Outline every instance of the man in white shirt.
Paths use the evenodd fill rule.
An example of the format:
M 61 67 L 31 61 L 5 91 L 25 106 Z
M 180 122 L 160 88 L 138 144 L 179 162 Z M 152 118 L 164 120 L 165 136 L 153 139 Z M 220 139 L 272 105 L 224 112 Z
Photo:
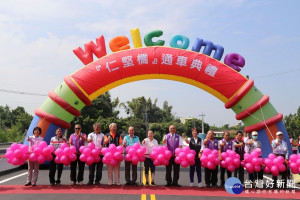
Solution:
M 104 157 L 99 155 L 101 158 L 100 162 L 96 163 L 93 163 L 93 164 L 89 166 L 89 183 L 88 181 L 87 185 L 93 185 L 94 181 L 94 177 L 95 167 L 96 169 L 96 174 L 95 185 L 100 185 L 100 182 L 102 178 L 102 171 L 103 165 L 102 158 Z M 95 147 L 99 147 L 101 150 L 104 144 L 104 135 L 105 134 L 101 133 L 101 127 L 99 123 L 94 123 L 93 126 L 94 132 L 90 133 L 88 136 L 88 141 L 89 143 L 92 142 L 95 144 Z M 96 167 L 97 165 L 97 169 Z

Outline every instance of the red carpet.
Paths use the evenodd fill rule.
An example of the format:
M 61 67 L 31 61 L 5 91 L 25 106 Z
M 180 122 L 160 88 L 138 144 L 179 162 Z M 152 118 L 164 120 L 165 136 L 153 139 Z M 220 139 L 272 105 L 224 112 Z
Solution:
M 208 188 L 198 188 L 182 187 L 178 188 L 170 187 L 172 188 L 161 186 L 148 187 L 134 186 L 110 186 L 106 185 L 96 186 L 69 186 L 65 185 L 59 186 L 37 185 L 36 187 L 31 187 L 33 186 L 26 187 L 22 185 L 0 185 L 0 194 L 82 194 L 86 193 L 93 194 L 144 194 L 167 195 L 197 196 L 215 196 L 238 197 L 248 197 L 271 198 L 294 199 L 300 199 L 300 191 L 294 190 L 284 190 L 286 189 L 278 190 L 266 190 L 260 189 L 259 191 L 254 189 L 250 190 L 246 194 L 245 189 L 240 195 L 234 195 L 227 193 L 224 189 Z

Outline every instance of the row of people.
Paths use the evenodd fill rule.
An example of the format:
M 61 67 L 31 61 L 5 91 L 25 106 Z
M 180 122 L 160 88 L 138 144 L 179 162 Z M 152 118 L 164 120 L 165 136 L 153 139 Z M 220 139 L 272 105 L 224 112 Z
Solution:
M 192 128 L 192 138 L 186 141 L 191 149 L 196 150 L 195 160 L 195 164 L 190 167 L 190 186 L 194 186 L 194 174 L 196 170 L 198 181 L 198 187 L 202 187 L 201 176 L 201 164 L 200 159 L 203 149 L 206 148 L 219 151 L 219 157 L 221 160 L 221 153 L 229 149 L 234 151 L 240 155 L 240 160 L 244 160 L 244 153 L 250 153 L 256 148 L 261 148 L 261 143 L 257 140 L 258 134 L 255 130 L 245 143 L 242 131 L 237 132 L 234 140 L 230 140 L 228 131 L 223 134 L 223 139 L 219 140 L 215 139 L 213 130 L 209 130 L 205 140 L 198 137 L 198 129 Z M 128 127 L 128 134 L 122 140 L 121 135 L 117 133 L 117 125 L 113 123 L 109 125 L 110 132 L 104 135 L 101 131 L 101 127 L 99 123 L 94 123 L 93 128 L 94 132 L 90 133 L 87 138 L 86 134 L 82 133 L 80 124 L 75 124 L 75 132 L 69 136 L 69 146 L 76 146 L 77 161 L 71 162 L 70 179 L 72 185 L 78 184 L 83 185 L 84 170 L 85 164 L 79 159 L 80 153 L 79 148 L 85 145 L 86 140 L 94 143 L 97 148 L 107 147 L 111 144 L 120 145 L 124 147 L 131 146 L 135 143 L 140 143 L 139 137 L 135 135 L 135 131 L 133 126 Z M 183 140 L 180 135 L 176 133 L 176 126 L 170 125 L 168 134 L 163 137 L 163 142 L 172 153 L 169 163 L 166 167 L 166 186 L 180 186 L 178 183 L 180 171 L 180 164 L 175 163 L 175 148 L 181 148 L 183 144 Z M 158 146 L 158 142 L 153 138 L 154 133 L 150 130 L 147 137 L 141 142 L 146 148 L 145 160 L 144 164 L 145 170 L 146 184 L 148 185 L 149 170 L 150 168 L 152 180 L 151 185 L 155 185 L 154 179 L 155 177 L 155 166 L 150 158 L 150 154 L 155 146 Z M 102 173 L 103 165 L 102 161 L 103 156 L 99 154 L 101 161 L 93 164 L 89 166 L 89 178 L 88 185 L 99 185 L 102 178 Z M 55 158 L 55 154 L 53 154 L 53 159 L 50 164 L 49 179 L 51 185 L 59 185 L 63 168 L 63 164 L 57 164 L 54 162 Z M 126 185 L 136 185 L 137 175 L 137 165 L 132 165 L 131 161 L 125 161 L 125 175 Z M 277 132 L 277 139 L 272 141 L 273 152 L 277 156 L 281 155 L 287 158 L 287 145 L 282 139 L 282 132 Z M 108 176 L 108 185 L 120 185 L 120 163 L 114 166 L 107 164 Z M 38 178 L 38 168 L 39 166 L 37 162 L 28 161 L 28 174 L 26 186 L 31 185 L 35 186 Z M 218 166 L 213 170 L 205 168 L 205 181 L 206 187 L 217 187 L 218 177 Z M 55 150 L 63 143 L 68 141 L 62 135 L 62 130 L 58 127 L 55 137 L 51 138 L 50 144 L 53 145 Z M 33 145 L 39 144 L 44 139 L 40 137 L 41 131 L 40 127 L 35 127 L 33 131 L 33 136 L 28 138 L 30 150 Z M 224 186 L 225 180 L 225 171 L 227 174 L 227 178 L 231 177 L 232 173 L 224 168 L 220 168 L 220 172 L 221 186 Z M 234 176 L 239 178 L 242 183 L 244 183 L 244 169 L 241 165 L 237 170 L 234 171 Z M 249 179 L 252 181 L 263 178 L 263 168 L 260 172 L 249 174 Z M 284 172 L 281 177 L 286 180 L 286 172 Z M 57 179 L 55 180 L 56 168 L 57 170 Z M 277 176 L 272 178 L 277 181 Z M 174 172 L 172 178 L 172 167 Z M 76 173 L 78 166 L 78 173 Z

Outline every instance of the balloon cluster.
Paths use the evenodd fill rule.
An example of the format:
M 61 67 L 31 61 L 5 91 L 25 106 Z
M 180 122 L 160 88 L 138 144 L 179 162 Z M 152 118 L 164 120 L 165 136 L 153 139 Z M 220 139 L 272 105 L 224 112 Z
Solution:
M 50 145 L 46 145 L 48 144 L 44 141 L 41 142 L 41 143 L 37 145 L 33 145 L 31 149 L 32 152 L 29 157 L 29 161 L 36 161 L 40 164 L 42 164 L 46 161 L 51 161 L 53 158 L 52 153 L 54 150 L 54 146 Z
M 225 151 L 227 152 L 222 152 L 221 154 L 221 158 L 222 160 L 220 164 L 221 164 L 221 167 L 227 169 L 228 171 L 233 172 L 234 170 L 239 168 L 240 164 L 240 155 L 236 153 L 237 152 L 230 150 Z
M 296 155 L 298 154 L 292 154 L 291 156 L 290 154 L 289 162 L 289 166 L 291 170 L 292 173 L 295 174 L 300 173 L 300 154 Z
M 76 147 L 74 146 L 68 147 L 70 146 L 66 143 L 62 143 L 60 147 L 56 149 L 55 154 L 56 156 L 54 161 L 58 164 L 64 164 L 65 166 L 69 166 L 71 163 L 77 159 L 76 152 Z
M 145 161 L 145 157 L 146 149 L 144 146 L 140 146 L 140 144 L 138 143 L 134 143 L 133 146 L 127 146 L 126 149 L 127 154 L 125 156 L 125 161 L 131 161 L 132 165 L 137 165 L 138 161 L 143 162 Z
M 182 148 L 176 148 L 175 151 L 175 155 L 176 155 L 175 159 L 175 163 L 179 164 L 183 167 L 185 168 L 189 166 L 190 165 L 195 165 L 195 158 L 196 152 L 195 150 L 191 150 L 189 147 L 186 147 Z
M 217 150 L 213 150 L 208 148 L 205 148 L 203 151 L 202 155 L 200 159 L 201 163 L 201 165 L 203 168 L 207 168 L 213 170 L 217 167 L 216 166 L 220 164 L 220 159 L 218 158 L 218 154 L 219 154 Z
M 96 163 L 100 162 L 101 158 L 99 156 L 101 152 L 101 149 L 99 147 L 95 147 L 95 144 L 93 142 L 89 142 L 87 146 L 82 146 L 79 148 L 80 154 L 81 152 L 80 158 L 79 156 L 80 161 L 85 162 L 88 166 L 94 164 L 92 163 Z
M 152 161 L 153 159 L 153 164 L 156 166 L 162 165 L 167 166 L 172 155 L 171 151 L 168 150 L 167 146 L 155 146 L 150 154 L 150 157 Z
M 250 153 L 245 153 L 244 156 L 244 161 L 242 165 L 243 166 L 245 167 L 248 173 L 252 174 L 253 172 L 257 172 L 261 171 L 262 163 L 263 165 L 264 161 L 263 158 L 259 157 L 261 154 L 261 150 L 260 148 L 256 148 L 256 149 L 249 154 Z
M 20 144 L 14 143 L 6 150 L 6 152 L 5 157 L 7 158 L 7 162 L 10 164 L 17 165 L 23 165 L 26 160 L 28 159 L 29 155 L 29 149 L 27 145 Z
M 271 172 L 273 176 L 278 176 L 279 174 L 279 172 L 284 172 L 286 170 L 286 166 L 283 164 L 285 159 L 281 156 L 276 157 L 276 155 L 272 153 L 271 152 L 268 156 L 268 158 L 265 158 L 264 161 L 265 166 L 264 168 L 264 172 L 269 173 Z
M 102 160 L 102 161 L 104 164 L 108 164 L 112 166 L 114 166 L 116 165 L 123 160 L 123 156 L 122 155 L 124 148 L 121 146 L 117 146 L 117 148 L 115 144 L 110 144 L 108 148 L 106 147 L 101 149 L 103 150 L 101 151 L 104 156 Z

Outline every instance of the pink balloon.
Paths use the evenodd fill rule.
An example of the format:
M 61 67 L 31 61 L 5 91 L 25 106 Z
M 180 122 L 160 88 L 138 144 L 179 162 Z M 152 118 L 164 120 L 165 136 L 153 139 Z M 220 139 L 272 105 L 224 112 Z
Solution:
M 273 161 L 276 157 L 276 155 L 272 153 L 271 152 L 268 156 L 269 159 Z
M 79 158 L 81 160 L 79 161 L 85 162 L 87 158 L 88 157 L 84 154 L 81 154 Z
M 279 174 L 279 170 L 277 166 L 272 166 L 271 168 L 271 172 L 273 176 L 278 176 Z
M 36 154 L 32 153 L 31 155 L 30 153 L 29 160 L 34 162 L 35 160 L 36 162 L 37 158 Z
M 267 158 L 264 159 L 264 164 L 270 168 L 271 168 L 271 167 L 273 163 L 271 159 Z
M 87 147 L 91 149 L 91 150 L 95 149 L 95 144 L 93 142 L 89 142 L 91 143 L 88 143 Z
M 29 153 L 29 149 L 27 145 L 22 145 L 20 148 L 23 153 L 24 154 Z
M 227 159 L 225 158 L 228 157 L 227 153 L 226 152 L 222 152 L 221 155 L 222 160 L 223 160 Z
M 180 152 L 182 153 L 179 153 L 178 157 L 179 157 L 181 161 L 186 160 L 186 153 L 184 152 Z
M 135 161 L 131 161 L 132 166 L 133 165 L 137 165 L 139 161 L 133 160 Z
M 237 154 L 236 153 L 235 158 L 240 160 L 240 156 L 241 155 Z
M 47 142 L 43 141 L 39 144 L 40 149 L 41 148 L 42 149 L 47 147 Z
M 109 162 L 106 158 L 105 155 L 102 160 L 103 164 L 109 164 Z
M 235 170 L 235 166 L 233 164 L 229 164 L 231 165 L 228 165 L 227 169 L 229 170 L 227 171 L 233 172 Z
M 203 154 L 200 158 L 200 161 L 204 163 L 206 163 L 208 161 L 208 157 Z
M 295 170 L 298 169 L 298 168 L 296 163 L 290 163 L 289 166 L 291 169 L 291 170 Z
M 142 162 L 143 162 L 147 159 L 146 158 L 143 154 L 140 158 L 139 156 L 139 161 Z
M 207 168 L 207 163 L 201 162 L 201 167 L 206 168 Z
M 111 149 L 109 150 L 113 152 L 116 151 L 116 145 L 114 144 L 110 144 L 108 148 Z
M 169 160 L 164 160 L 162 164 L 165 166 L 167 166 L 169 164 Z
M 106 159 L 109 161 L 113 158 L 113 154 L 111 152 L 107 152 L 105 155 Z
M 77 160 L 77 156 L 75 154 L 71 154 L 69 157 L 70 161 L 73 162 Z M 83 154 L 82 153 L 82 155 L 83 155 Z
M 157 159 L 161 162 L 163 162 L 165 160 L 165 156 L 163 154 L 159 154 L 157 157 Z M 182 151 L 182 153 L 183 153 L 183 152 Z
M 218 157 L 219 152 L 216 150 L 214 150 L 210 153 L 216 157 Z
M 121 153 L 117 151 L 118 152 L 113 153 L 115 154 L 113 155 L 114 159 L 119 160 L 122 156 L 122 154 Z
M 88 156 L 86 159 L 86 163 L 87 165 L 91 165 L 94 161 L 94 157 L 92 156 Z
M 83 151 L 83 155 L 84 154 L 87 156 L 91 155 L 91 149 L 87 148 L 86 147 Z
M 14 157 L 11 162 L 12 164 L 16 166 L 17 165 L 20 163 L 20 159 L 16 157 Z
M 180 158 L 179 157 L 175 157 L 175 160 L 174 160 L 176 164 L 180 164 L 181 162 Z
M 37 162 L 40 164 L 43 164 L 45 161 L 46 160 L 44 156 L 43 155 L 39 155 L 37 158 Z
M 221 167 L 223 168 L 227 168 L 228 166 L 226 162 L 225 161 L 221 161 Z
M 141 148 L 136 151 L 138 157 L 139 156 L 140 157 L 144 155 L 144 153 L 142 149 Z
M 133 146 L 134 149 L 137 150 L 141 147 L 139 143 L 134 143 Z
M 216 168 L 216 165 L 213 164 L 213 162 L 209 161 L 207 163 L 207 168 L 212 170 Z
M 126 154 L 124 159 L 126 159 L 124 160 L 128 162 L 131 161 L 132 157 L 130 154 Z
M 247 163 L 246 162 L 245 167 L 249 174 L 250 172 L 250 174 L 253 173 L 253 169 L 254 171 L 252 163 Z
M 254 169 L 255 172 L 257 172 L 261 171 L 261 166 L 259 165 L 254 165 L 253 169 Z
M 227 165 L 232 164 L 233 160 L 231 157 L 227 157 L 225 160 L 225 161 Z
M 54 146 L 50 145 L 49 144 L 47 148 L 49 148 L 51 153 L 54 152 Z
M 252 163 L 255 167 L 255 165 L 259 165 L 259 159 L 255 157 L 255 158 L 252 159 Z
M 252 151 L 250 155 L 254 158 L 258 157 L 258 152 L 256 151 Z
M 59 157 L 57 156 L 56 156 L 54 161 L 55 161 L 56 164 L 60 164 L 61 162 Z
M 12 159 L 14 157 L 14 153 L 11 151 L 7 151 L 5 155 L 6 158 L 8 159 Z
M 21 158 L 23 154 L 23 153 L 20 149 L 16 149 L 14 152 L 14 156 L 18 158 Z
M 195 155 L 191 153 L 187 154 L 187 160 L 189 161 L 193 161 L 195 159 Z
M 40 155 L 42 153 L 42 149 L 41 148 L 37 146 L 38 147 L 35 147 L 33 151 L 36 155 Z
M 156 151 L 152 151 L 150 154 L 151 161 L 152 159 L 153 161 L 157 158 L 158 154 L 158 152 Z
M 187 155 L 190 151 L 190 148 L 187 146 L 186 146 L 182 148 L 183 152 L 185 152 Z
M 86 146 L 82 146 L 79 148 L 79 152 L 82 153 L 83 153 L 83 152 L 86 148 Z
M 157 160 L 154 160 L 153 163 L 155 166 L 159 166 L 160 164 L 161 163 Z M 176 158 L 175 157 L 175 159 L 176 159 Z
M 211 154 L 208 155 L 208 160 L 210 161 L 214 161 L 215 159 L 215 155 Z
M 99 163 L 101 160 L 100 156 L 96 156 L 95 158 L 94 156 L 94 161 L 95 163 Z
M 130 156 L 135 156 L 136 154 L 136 149 L 134 148 L 130 148 L 128 152 L 128 154 L 132 155 Z
M 184 151 L 180 148 L 176 148 L 175 150 L 175 154 L 178 155 L 182 152 Z
M 63 150 L 68 147 L 70 146 L 66 143 L 62 143 L 60 147 L 62 150 Z
M 42 150 L 42 154 L 46 157 L 47 157 L 47 155 L 51 154 L 51 149 L 47 147 Z
M 284 161 L 285 160 L 284 157 L 280 156 L 278 156 L 277 159 L 278 159 L 280 164 L 282 164 Z
M 300 166 L 300 159 L 298 159 L 296 163 L 299 168 Z M 299 155 L 300 155 L 300 154 L 299 153 Z
M 169 160 L 170 159 L 172 155 L 171 151 L 168 150 L 164 152 L 166 153 L 164 154 L 167 159 Z
M 131 160 L 133 165 L 133 163 L 135 163 L 139 162 L 139 157 L 137 156 L 133 156 Z
M 183 160 L 182 162 L 181 160 L 181 166 L 185 168 L 188 167 L 189 163 L 187 160 Z
M 59 157 L 60 157 L 64 154 L 62 149 L 60 148 L 59 148 L 55 151 L 55 155 Z
M 94 149 L 91 151 L 91 155 L 95 157 L 99 155 L 100 152 L 96 149 Z
M 297 162 L 298 159 L 297 154 L 292 154 L 291 156 L 290 154 L 289 160 L 293 162 Z
M 236 154 L 236 152 L 235 151 L 231 151 L 229 154 L 230 157 L 234 159 Z
M 64 155 L 69 156 L 72 154 L 72 150 L 68 147 L 64 148 L 63 151 Z
M 284 164 L 280 164 L 279 167 L 278 167 L 280 172 L 284 172 L 286 170 L 286 166 Z
M 51 153 L 46 156 L 45 157 L 46 161 L 50 161 L 54 158 L 53 157 Z
M 101 153 L 102 151 L 102 155 L 106 155 L 106 153 L 110 151 L 109 150 L 107 147 L 103 147 L 105 148 L 102 148 Z
M 219 158 L 215 158 L 213 162 L 215 166 L 216 165 L 219 165 L 221 162 Z
M 124 149 L 122 146 L 117 146 L 119 147 L 116 147 L 118 152 L 123 153 Z
M 239 166 L 240 164 L 240 160 L 235 158 L 234 160 L 233 158 L 233 163 L 235 166 Z
M 264 172 L 266 173 L 270 173 L 271 171 L 269 167 L 267 166 L 264 167 Z
M 13 143 L 13 145 L 12 143 L 10 147 L 11 151 L 16 151 L 14 150 L 20 149 L 20 147 L 17 143 Z

